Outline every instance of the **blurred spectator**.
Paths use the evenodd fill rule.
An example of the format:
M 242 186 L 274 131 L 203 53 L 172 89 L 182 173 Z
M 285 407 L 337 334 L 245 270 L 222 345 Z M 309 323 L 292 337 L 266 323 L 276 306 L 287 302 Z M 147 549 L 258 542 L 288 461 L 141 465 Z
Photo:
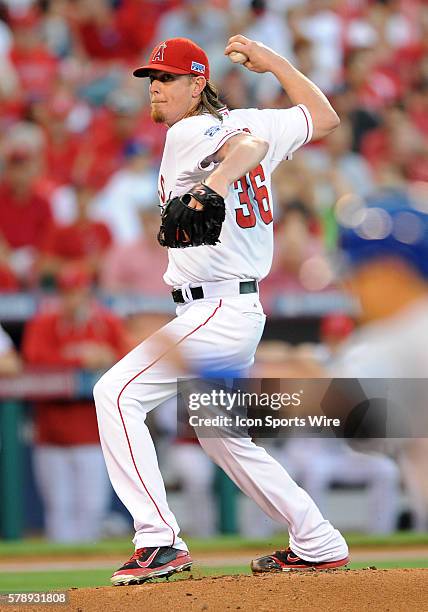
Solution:
M 177 403 L 175 398 L 164 403 L 152 414 L 161 439 L 156 444 L 162 451 L 157 453 L 161 462 L 162 472 L 166 471 L 167 477 L 171 484 L 179 486 L 183 514 L 181 523 L 184 531 L 191 537 L 205 537 L 213 536 L 216 532 L 217 512 L 214 488 L 215 478 L 215 465 L 202 449 L 192 428 L 188 426 L 188 435 L 177 436 Z M 175 510 L 175 504 L 172 498 L 171 505 L 174 512 L 180 513 L 180 505 Z M 188 470 L 190 464 L 193 470 Z
M 137 137 L 142 129 L 139 125 L 141 106 L 140 101 L 132 91 L 116 90 L 108 98 L 106 102 L 106 108 L 96 115 L 81 149 L 75 167 L 75 181 L 87 183 L 95 189 L 104 187 L 111 175 L 122 167 L 125 157 L 125 151 L 128 144 Z
M 413 174 L 415 180 L 425 180 L 428 176 L 428 171 L 425 175 L 417 176 L 417 172 L 423 158 L 428 155 L 428 138 L 412 123 L 411 119 L 400 106 L 393 106 L 382 111 L 382 124 L 376 129 L 371 131 L 364 136 L 361 145 L 361 152 L 375 170 L 387 164 L 393 164 L 401 168 L 405 176 L 409 177 Z
M 223 75 L 222 79 L 219 83 L 220 99 L 223 100 L 230 110 L 245 107 L 249 96 L 248 85 L 243 72 L 239 67 L 233 66 Z
M 235 13 L 231 28 L 232 33 L 239 32 L 250 39 L 259 41 L 269 46 L 281 55 L 293 61 L 293 54 L 291 33 L 289 29 L 285 18 L 279 18 L 275 12 L 270 9 L 266 0 L 248 0 L 246 10 Z M 241 69 L 243 78 L 250 86 L 251 98 L 255 100 L 256 104 L 268 104 L 270 99 L 281 89 L 276 78 L 271 73 L 258 74 Z
M 187 517 L 191 518 L 187 523 L 186 531 L 190 537 L 208 538 L 214 536 L 217 530 L 216 521 L 216 501 L 214 493 L 215 465 L 204 452 L 197 441 L 191 442 L 179 437 L 170 449 L 170 458 L 173 464 L 175 474 L 182 487 Z M 190 472 L 189 465 L 194 466 Z
M 125 145 L 123 153 L 124 158 L 122 168 L 114 173 L 103 190 L 98 193 L 94 205 L 93 217 L 102 221 L 108 225 L 114 238 L 114 242 L 118 244 L 134 242 L 139 239 L 145 230 L 141 215 L 144 210 L 151 208 L 155 210 L 159 223 L 160 209 L 155 205 L 158 201 L 157 186 L 157 176 L 153 167 L 149 147 L 139 140 L 131 140 Z M 158 230 L 151 226 L 151 230 L 156 237 Z
M 77 102 L 69 91 L 68 93 L 63 85 L 62 92 L 60 85 L 52 97 L 34 101 L 30 108 L 33 120 L 44 129 L 46 148 L 44 174 L 43 179 L 47 190 L 51 192 L 55 187 L 72 183 L 74 179 L 76 162 L 82 146 L 82 139 L 79 134 L 71 130 L 70 117 L 77 106 Z
M 163 277 L 167 264 L 167 254 L 157 241 L 157 234 L 159 230 L 159 209 L 154 205 L 140 211 L 139 216 L 143 232 L 137 240 L 130 243 L 114 245 L 104 258 L 100 278 L 100 287 L 107 292 L 114 293 L 126 292 L 160 296 L 169 296 L 170 288 L 163 282 Z
M 86 400 L 44 401 L 35 403 L 35 434 L 34 465 L 36 479 L 44 505 L 47 537 L 56 541 L 92 541 L 99 538 L 102 520 L 107 510 L 111 491 L 99 442 L 94 402 Z M 120 358 L 127 350 L 125 335 L 121 321 L 94 300 L 90 288 L 90 276 L 74 266 L 63 268 L 58 280 L 60 292 L 58 305 L 45 311 L 41 310 L 26 326 L 23 342 L 23 354 L 26 361 L 33 366 L 60 368 L 81 368 L 96 370 L 108 368 Z
M 224 48 L 224 43 L 228 37 L 228 16 L 226 12 L 213 7 L 209 0 L 183 0 L 181 6 L 166 13 L 160 19 L 154 34 L 153 45 L 160 41 L 180 36 L 190 38 L 205 50 L 208 56 L 215 59 Z
M 345 38 L 346 45 L 350 47 L 376 47 L 384 54 L 391 54 L 396 50 L 404 51 L 418 44 L 422 34 L 418 17 L 418 2 L 393 1 L 383 2 L 361 3 L 360 10 L 349 22 Z
M 313 213 L 315 212 L 315 200 L 313 175 L 305 164 L 301 156 L 296 155 L 293 159 L 279 165 L 273 176 L 272 187 L 276 204 L 274 211 L 274 216 L 276 221 L 280 221 L 282 217 L 283 211 L 291 203 L 296 201 L 301 202 L 304 207 Z M 315 226 L 310 228 L 315 231 Z M 312 220 L 316 224 L 314 217 Z
M 108 226 L 100 221 L 95 221 L 90 218 L 90 209 L 94 194 L 92 189 L 83 185 L 74 187 L 76 195 L 77 216 L 75 221 L 69 225 L 57 226 L 53 225 L 48 233 L 42 246 L 42 256 L 40 264 L 40 278 L 45 285 L 68 263 L 75 263 L 93 279 L 97 278 L 103 257 L 112 242 L 112 237 Z
M 20 284 L 18 276 L 15 273 L 12 268 L 12 256 L 10 247 L 4 239 L 0 237 L 0 293 L 16 292 L 20 290 Z
M 52 225 L 52 216 L 49 203 L 37 188 L 37 180 L 40 166 L 43 143 L 43 136 L 39 128 L 30 124 L 21 123 L 15 125 L 7 136 L 4 145 L 3 153 L 4 163 L 3 175 L 0 184 L 0 233 L 3 243 L 3 249 L 10 249 L 6 262 L 16 276 L 25 284 L 30 283 L 33 278 L 40 250 L 47 235 Z
M 8 57 L 4 57 L 0 56 L 0 67 L 2 78 L 0 85 L 0 127 L 7 130 L 10 126 L 17 121 L 23 116 L 25 105 L 20 92 L 19 83 L 17 74 Z
M 48 48 L 56 57 L 61 58 L 65 57 L 71 52 L 72 42 L 72 34 L 69 22 L 69 18 L 73 12 L 73 7 L 69 0 L 43 0 L 38 2 L 43 19 L 41 25 L 41 35 Z
M 0 328 L 0 376 L 10 376 L 19 374 L 22 368 L 21 358 L 15 348 L 11 339 L 1 325 Z
M 333 277 L 322 238 L 319 234 L 319 224 L 312 212 L 303 202 L 296 200 L 285 204 L 282 208 L 282 218 L 276 232 L 272 269 L 268 277 L 261 282 L 260 292 L 264 306 L 268 311 L 274 307 L 276 298 L 286 292 L 323 291 L 332 285 Z
M 419 83 L 413 90 L 408 92 L 406 99 L 406 109 L 413 124 L 428 138 L 428 79 Z
M 289 24 L 293 31 L 295 40 L 302 38 L 310 41 L 313 45 L 314 71 L 312 75 L 316 83 L 321 89 L 329 94 L 339 81 L 343 58 L 342 33 L 342 22 L 334 8 L 335 0 L 308 0 L 289 12 Z
M 40 28 L 41 18 L 36 8 L 32 7 L 24 12 L 10 12 L 9 19 L 13 34 L 14 43 L 10 53 L 10 58 L 20 80 L 21 90 L 25 100 L 48 96 L 52 90 L 59 69 L 58 60 L 42 41 Z
M 385 105 L 390 105 L 398 102 L 403 92 L 402 85 L 398 74 L 394 69 L 393 59 L 389 57 L 389 61 L 383 61 L 377 56 L 375 48 L 365 48 L 363 49 L 357 49 L 350 52 L 345 61 L 345 76 L 346 84 L 353 92 L 359 105 L 369 111 L 378 111 Z
M 278 17 L 278 15 L 269 7 L 269 3 L 265 0 L 248 0 L 246 10 L 237 13 L 232 28 L 232 32 L 241 32 L 250 39 L 257 40 L 269 45 L 277 52 L 281 55 L 288 58 L 293 62 L 293 53 L 291 40 L 291 33 L 287 25 L 287 21 Z
M 368 486 L 367 510 L 365 521 L 365 528 L 368 533 L 392 533 L 397 527 L 400 472 L 396 464 L 390 457 L 380 454 L 369 454 L 355 451 L 348 446 L 344 440 L 329 438 L 291 438 L 286 442 L 281 461 L 290 474 L 308 493 L 314 500 L 324 515 L 328 517 L 328 494 L 332 484 L 351 485 L 364 485 Z
M 0 69 L 2 77 L 0 84 L 0 122 L 7 125 L 7 116 L 9 112 L 16 121 L 22 108 L 22 102 L 19 97 L 19 79 L 10 57 L 10 52 L 13 45 L 13 33 L 5 21 L 7 17 L 5 7 L 0 5 Z
M 294 41 L 293 51 L 295 59 L 295 64 L 297 68 L 311 80 L 317 79 L 316 72 L 315 74 L 316 67 L 314 55 L 315 52 L 313 42 L 307 39 L 299 37 Z
M 104 62 L 115 61 L 120 61 L 128 63 L 136 62 L 139 54 L 150 42 L 157 19 L 161 9 L 156 1 L 124 0 L 117 2 L 111 2 L 107 0 L 78 0 L 73 3 L 74 7 L 73 15 L 74 29 L 81 51 L 89 58 Z
M 323 142 L 323 146 L 317 147 L 309 147 L 301 152 L 300 156 L 313 175 L 315 184 L 315 192 L 317 209 L 321 211 L 332 207 L 338 198 L 345 194 L 352 193 L 364 198 L 374 190 L 374 182 L 371 168 L 363 156 L 351 150 L 352 144 L 352 127 L 348 119 L 343 119 L 338 129 L 331 133 Z
M 9 27 L 5 21 L 7 18 L 7 11 L 4 6 L 0 6 L 0 57 L 7 56 L 13 44 L 13 35 Z

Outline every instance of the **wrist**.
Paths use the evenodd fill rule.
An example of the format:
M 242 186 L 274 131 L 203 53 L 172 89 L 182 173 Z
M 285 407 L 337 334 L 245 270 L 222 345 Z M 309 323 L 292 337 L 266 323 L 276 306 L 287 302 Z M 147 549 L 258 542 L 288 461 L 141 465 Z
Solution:
M 230 186 L 230 181 L 222 174 L 220 172 L 214 171 L 204 182 L 206 185 L 215 191 L 224 198 L 226 197 Z
M 276 53 L 272 60 L 270 71 L 275 77 L 279 79 L 284 77 L 289 73 L 291 74 L 295 69 L 291 63 L 285 58 L 277 54 Z

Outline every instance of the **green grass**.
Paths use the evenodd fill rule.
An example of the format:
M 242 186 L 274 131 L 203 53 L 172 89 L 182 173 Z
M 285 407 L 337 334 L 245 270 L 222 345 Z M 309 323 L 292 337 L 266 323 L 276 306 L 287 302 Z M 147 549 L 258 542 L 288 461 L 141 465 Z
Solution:
M 409 568 L 428 568 L 428 561 L 427 557 L 422 559 L 410 559 L 392 561 L 392 560 L 375 562 L 371 563 L 357 562 L 349 564 L 350 569 L 359 569 L 366 568 L 369 566 L 373 566 L 379 569 Z
M 110 574 L 108 570 L 89 570 L 28 572 L 23 573 L 3 574 L 0 577 L 0 592 L 38 591 L 68 589 L 74 587 L 88 587 L 105 586 L 108 582 Z
M 84 570 L 39 572 L 4 574 L 0 576 L 0 592 L 24 591 L 57 590 L 62 589 L 105 586 L 110 586 L 110 575 L 118 568 L 113 567 L 110 569 L 102 569 Z M 184 572 L 171 577 L 170 581 L 188 579 L 191 575 L 195 578 L 200 578 L 204 576 L 214 576 L 240 574 L 251 574 L 248 566 L 205 567 L 201 566 L 194 567 L 191 572 Z
M 129 539 L 117 539 L 85 544 L 57 544 L 34 538 L 17 541 L 0 541 L 0 559 L 9 557 L 54 556 L 62 556 L 77 555 L 83 557 L 110 555 L 126 556 L 132 549 L 131 535 Z M 185 539 L 193 552 L 219 552 L 231 550 L 243 550 L 264 547 L 268 549 L 283 548 L 287 540 L 287 535 L 277 535 L 264 539 L 246 539 L 239 536 L 220 536 L 208 539 Z M 397 533 L 385 536 L 372 536 L 361 534 L 347 534 L 346 538 L 351 548 L 370 547 L 386 548 L 422 546 L 428 546 L 428 533 L 397 532 Z
M 110 586 L 109 578 L 115 567 L 105 569 L 38 572 L 32 572 L 5 574 L 0 575 L 0 592 L 64 590 L 75 587 L 87 587 Z M 214 576 L 240 574 L 251 574 L 248 565 L 228 566 L 212 567 L 196 566 L 191 573 L 186 572 L 173 577 L 169 580 L 186 580 L 191 575 L 195 578 L 206 576 Z M 380 569 L 397 568 L 428 568 L 428 558 L 419 560 L 387 561 L 375 563 L 376 568 Z M 351 563 L 350 569 L 357 569 L 368 567 L 368 563 Z
M 112 567 L 109 569 L 77 570 L 65 571 L 33 572 L 6 574 L 0 575 L 0 592 L 53 590 L 66 589 L 77 587 L 85 587 L 110 586 L 110 577 L 116 568 Z M 194 567 L 191 572 L 184 572 L 171 577 L 170 580 L 178 580 L 187 579 L 191 575 L 195 578 L 199 578 L 205 576 L 213 576 L 239 574 L 251 574 L 248 566 L 205 567 L 201 566 Z

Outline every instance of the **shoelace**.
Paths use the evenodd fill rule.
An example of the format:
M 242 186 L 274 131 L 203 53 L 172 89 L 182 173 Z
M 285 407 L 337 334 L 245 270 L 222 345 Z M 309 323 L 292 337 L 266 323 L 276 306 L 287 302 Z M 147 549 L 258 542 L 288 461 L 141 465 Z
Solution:
M 146 548 L 145 547 L 143 548 L 137 549 L 134 553 L 130 558 L 127 563 L 130 563 L 136 560 L 145 552 Z

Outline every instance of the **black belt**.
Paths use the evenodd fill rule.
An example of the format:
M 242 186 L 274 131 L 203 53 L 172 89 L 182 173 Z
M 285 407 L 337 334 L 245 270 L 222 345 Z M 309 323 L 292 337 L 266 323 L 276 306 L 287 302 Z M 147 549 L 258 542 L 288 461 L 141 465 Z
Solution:
M 254 280 L 250 280 L 246 281 L 241 281 L 239 287 L 239 293 L 244 294 L 257 293 L 257 282 Z M 198 286 L 190 288 L 190 292 L 192 296 L 193 300 L 201 299 L 205 297 L 202 286 Z M 176 289 L 171 292 L 174 303 L 185 303 L 181 289 Z

